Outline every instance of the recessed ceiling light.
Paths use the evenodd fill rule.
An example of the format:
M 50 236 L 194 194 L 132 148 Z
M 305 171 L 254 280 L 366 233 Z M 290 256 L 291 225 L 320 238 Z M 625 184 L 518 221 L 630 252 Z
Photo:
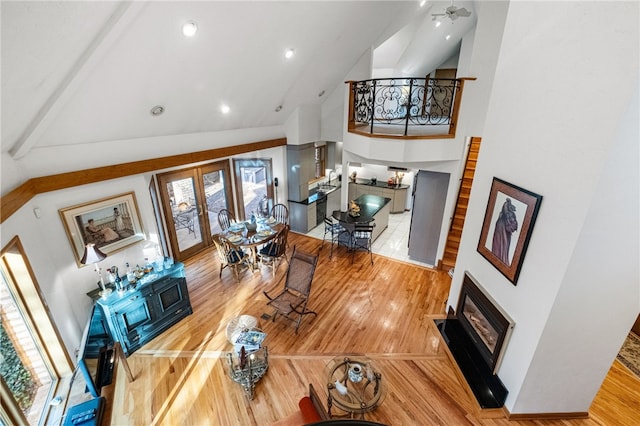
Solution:
M 290 59 L 294 54 L 294 49 L 287 49 L 284 55 L 286 59 Z
M 189 21 L 182 25 L 182 31 L 183 35 L 187 37 L 191 37 L 194 36 L 197 31 L 197 27 L 196 23 L 192 21 Z
M 224 104 L 223 104 L 220 109 L 223 114 L 226 114 L 230 112 L 230 107 L 228 105 Z
M 419 4 L 420 9 L 421 8 L 426 4 L 426 0 L 421 0 Z
M 440 26 L 441 25 L 441 21 L 437 20 L 439 21 L 436 21 L 435 26 L 436 28 Z
M 162 114 L 163 114 L 164 110 L 165 110 L 163 106 L 159 105 L 155 106 L 150 110 L 151 115 L 154 116 L 158 116 Z
M 446 35 L 445 39 L 448 40 L 452 37 L 451 36 L 449 33 L 448 35 Z

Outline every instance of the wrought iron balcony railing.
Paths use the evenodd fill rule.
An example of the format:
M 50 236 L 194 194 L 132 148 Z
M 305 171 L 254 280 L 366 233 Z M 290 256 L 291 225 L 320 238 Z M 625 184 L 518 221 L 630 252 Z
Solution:
M 349 132 L 371 136 L 393 138 L 433 138 L 454 137 L 464 79 L 398 78 L 387 78 L 385 79 L 374 79 L 355 82 L 350 80 L 349 124 L 348 128 Z

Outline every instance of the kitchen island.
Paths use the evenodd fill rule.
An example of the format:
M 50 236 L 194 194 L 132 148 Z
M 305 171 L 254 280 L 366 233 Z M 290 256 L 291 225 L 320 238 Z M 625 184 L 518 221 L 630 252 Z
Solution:
M 388 227 L 389 216 L 391 205 L 391 199 L 375 195 L 363 194 L 353 201 L 360 207 L 359 216 L 352 216 L 347 212 L 337 211 L 333 211 L 332 216 L 341 223 L 344 228 L 351 232 L 354 228 L 356 224 L 367 224 L 371 222 L 375 224 L 372 236 L 372 242 Z
M 391 199 L 390 213 L 403 213 L 406 207 L 409 185 L 394 185 L 390 184 L 385 181 L 375 181 L 367 179 L 358 179 L 349 183 L 349 199 L 354 199 L 362 195 L 367 194 L 375 195 Z

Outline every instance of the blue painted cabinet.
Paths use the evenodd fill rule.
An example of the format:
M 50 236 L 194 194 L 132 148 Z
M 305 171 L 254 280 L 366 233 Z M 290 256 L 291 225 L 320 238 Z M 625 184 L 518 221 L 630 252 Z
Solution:
M 95 292 L 88 294 L 96 300 L 96 309 L 101 308 L 102 320 L 107 327 L 112 339 L 121 343 L 124 352 L 127 356 L 134 352 L 147 342 L 151 340 L 192 312 L 184 271 L 184 265 L 180 263 L 175 263 L 172 268 L 159 272 L 152 273 L 145 276 L 134 287 L 125 282 L 128 289 L 122 292 L 115 291 L 106 297 L 101 297 Z

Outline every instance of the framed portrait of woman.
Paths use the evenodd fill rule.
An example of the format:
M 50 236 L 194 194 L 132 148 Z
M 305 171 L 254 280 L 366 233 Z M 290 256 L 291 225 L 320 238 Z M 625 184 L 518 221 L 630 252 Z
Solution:
M 142 226 L 134 192 L 129 192 L 65 208 L 58 211 L 60 215 L 75 256 L 76 261 L 79 267 L 85 266 L 81 262 L 86 244 L 93 244 L 107 255 L 114 253 L 145 239 L 144 231 Z
M 491 188 L 477 250 L 511 282 L 516 285 L 535 221 L 541 204 L 542 196 L 494 177 Z

